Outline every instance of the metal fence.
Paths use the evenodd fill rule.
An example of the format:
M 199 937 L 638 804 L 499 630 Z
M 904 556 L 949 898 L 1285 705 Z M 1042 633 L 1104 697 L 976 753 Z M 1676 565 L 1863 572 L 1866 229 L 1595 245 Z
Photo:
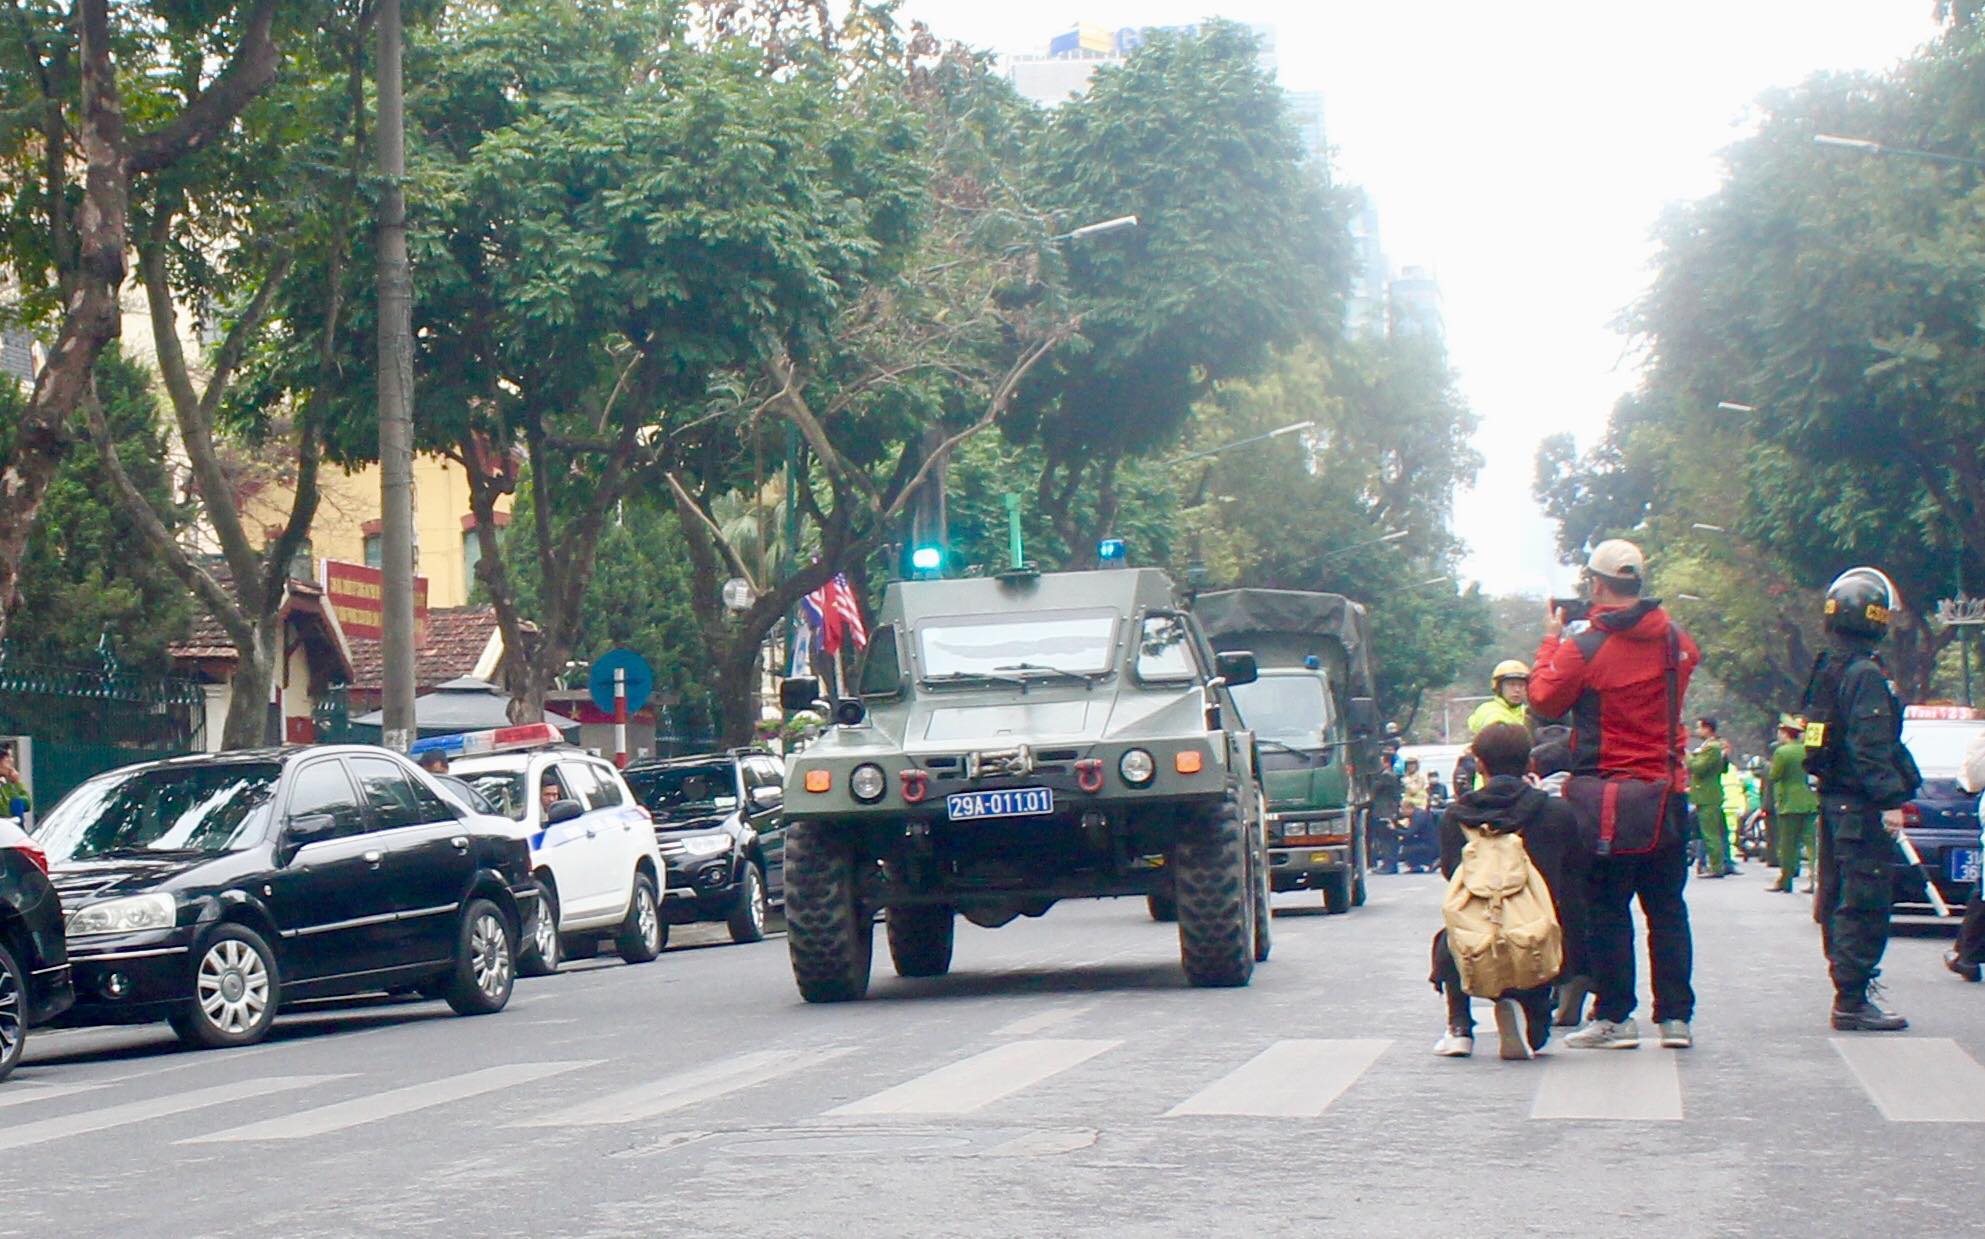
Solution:
M 46 810 L 71 789 L 93 775 L 119 766 L 200 751 L 203 746 L 206 695 L 200 682 L 184 678 L 149 675 L 123 669 L 107 644 L 100 647 L 93 666 L 66 666 L 22 661 L 0 644 L 0 734 L 28 738 L 29 775 L 37 810 Z

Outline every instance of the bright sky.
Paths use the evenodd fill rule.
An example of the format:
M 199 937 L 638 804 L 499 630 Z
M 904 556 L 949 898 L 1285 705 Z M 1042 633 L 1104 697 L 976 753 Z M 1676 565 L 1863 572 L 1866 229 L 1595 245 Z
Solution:
M 1036 51 L 1080 20 L 1108 27 L 1177 24 L 1213 14 L 1275 26 L 1283 85 L 1325 92 L 1325 129 L 1340 176 L 1367 189 L 1379 210 L 1382 241 L 1393 266 L 1426 266 L 1440 278 L 1450 350 L 1465 394 L 1483 422 L 1476 444 L 1487 462 L 1479 485 L 1456 502 L 1455 528 L 1472 546 L 1463 573 L 1492 593 L 1537 593 L 1570 587 L 1574 574 L 1556 564 L 1552 529 L 1530 497 L 1535 447 L 1544 435 L 1570 429 L 1589 445 L 1617 397 L 1635 384 L 1634 360 L 1611 324 L 1646 283 L 1650 230 L 1666 204 L 1711 193 L 1721 172 L 1717 152 L 1743 134 L 1750 103 L 1762 92 L 1823 70 L 1884 68 L 1933 37 L 1932 0 L 1676 0 L 1632 5 L 1590 0 L 1529 0 L 1497 5 L 1471 0 L 1283 0 L 906 0 L 905 13 L 928 22 L 940 36 L 1003 51 Z

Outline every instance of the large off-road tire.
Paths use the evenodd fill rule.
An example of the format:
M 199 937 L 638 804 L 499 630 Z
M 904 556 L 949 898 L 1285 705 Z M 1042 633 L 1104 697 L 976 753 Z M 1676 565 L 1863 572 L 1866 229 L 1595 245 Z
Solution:
M 764 878 L 755 863 L 745 860 L 742 864 L 743 871 L 739 884 L 738 901 L 726 921 L 733 943 L 744 944 L 761 942 L 765 936 L 768 907 Z
M 955 936 L 955 912 L 950 906 L 889 907 L 886 914 L 886 932 L 892 962 L 898 975 L 905 978 L 944 976 L 950 969 Z
M 167 1017 L 170 1025 L 182 1041 L 197 1048 L 223 1048 L 245 1046 L 261 1041 L 271 1030 L 280 1001 L 281 982 L 274 952 L 261 936 L 243 924 L 222 924 L 196 949 L 190 1001 Z
M 1178 916 L 1176 900 L 1173 892 L 1169 889 L 1161 891 L 1155 891 L 1147 895 L 1147 910 L 1152 920 L 1161 923 L 1175 922 Z
M 1189 983 L 1203 987 L 1237 987 L 1250 982 L 1255 962 L 1255 901 L 1249 869 L 1246 830 L 1237 805 L 1227 801 L 1201 815 L 1183 830 L 1173 850 L 1171 865 L 1177 904 L 1182 964 Z
M 644 874 L 636 874 L 626 917 L 615 938 L 617 952 L 626 964 L 640 964 L 653 961 L 662 952 L 666 941 L 653 879 Z
M 785 914 L 789 955 L 797 988 L 808 1003 L 855 1001 L 866 996 L 872 967 L 873 923 L 870 911 L 861 902 L 854 844 L 845 834 L 819 822 L 804 821 L 788 823 L 785 854 Z
M 1347 913 L 1354 904 L 1353 874 L 1348 870 L 1327 874 L 1320 888 L 1326 914 L 1339 915 Z
M 541 977 L 555 974 L 562 957 L 558 923 L 558 907 L 555 894 L 549 886 L 540 885 L 539 913 L 531 937 L 519 946 L 518 973 L 525 977 Z
M 1265 847 L 1255 859 L 1254 870 L 1256 876 L 1254 880 L 1254 958 L 1256 963 L 1267 962 L 1272 950 L 1272 907 L 1268 880 Z

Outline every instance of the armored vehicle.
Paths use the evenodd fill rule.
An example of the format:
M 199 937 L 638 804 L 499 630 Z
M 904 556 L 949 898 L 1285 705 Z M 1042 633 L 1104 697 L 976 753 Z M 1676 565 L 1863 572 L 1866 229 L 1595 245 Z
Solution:
M 1269 950 L 1267 866 L 1252 738 L 1239 724 L 1230 691 L 1255 679 L 1256 661 L 1245 650 L 1215 654 L 1168 578 L 1154 569 L 1123 569 L 1053 574 L 1019 570 L 985 578 L 904 581 L 889 585 L 853 692 L 832 704 L 833 726 L 789 763 L 785 860 L 788 945 L 798 989 L 812 1003 L 862 998 L 870 981 L 874 915 L 884 913 L 890 958 L 901 977 L 931 977 L 949 972 L 957 916 L 988 928 L 1044 913 L 1059 900 L 1175 891 L 1182 963 L 1189 982 L 1203 986 L 1244 986 Z M 794 710 L 816 702 L 818 681 L 787 680 L 782 703 Z
M 1259 680 L 1234 692 L 1242 723 L 1256 735 L 1267 813 L 1270 882 L 1273 891 L 1319 890 L 1328 913 L 1341 914 L 1365 902 L 1372 780 L 1376 765 L 1376 714 L 1364 607 L 1338 594 L 1281 590 L 1239 589 L 1200 595 L 1193 608 L 1215 650 L 1247 648 L 1259 662 Z M 1160 917 L 1168 908 L 1154 905 L 1153 914 Z

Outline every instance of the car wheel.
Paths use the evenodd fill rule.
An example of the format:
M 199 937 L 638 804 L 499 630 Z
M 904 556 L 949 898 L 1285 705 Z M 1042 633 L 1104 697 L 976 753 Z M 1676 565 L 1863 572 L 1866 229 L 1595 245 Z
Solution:
M 1352 881 L 1351 903 L 1355 907 L 1364 907 L 1367 902 L 1367 875 L 1368 871 L 1367 832 L 1369 817 L 1368 813 L 1360 816 L 1359 823 L 1354 839 L 1352 862 L 1354 873 Z
M 1354 903 L 1353 878 L 1349 871 L 1327 873 L 1320 889 L 1326 913 L 1332 915 L 1341 915 L 1349 912 Z
M 496 1013 L 508 1004 L 515 982 L 515 945 L 512 926 L 495 904 L 485 899 L 474 899 L 464 911 L 459 928 L 456 958 L 445 997 L 450 1007 L 460 1015 L 478 1015 Z
M 4 945 L 0 945 L 0 1080 L 6 1079 L 15 1069 L 23 1056 L 27 1033 L 25 975 L 13 955 Z
M 728 918 L 728 926 L 733 942 L 742 944 L 759 942 L 765 937 L 768 905 L 764 880 L 754 862 L 747 860 L 743 864 L 743 871 L 737 904 Z
M 1161 923 L 1169 923 L 1177 920 L 1177 905 L 1173 894 L 1169 890 L 1161 892 L 1153 892 L 1147 895 L 1147 911 L 1153 921 Z
M 1254 967 L 1254 899 L 1247 860 L 1248 844 L 1239 808 L 1228 800 L 1185 826 L 1173 850 L 1172 871 L 1177 904 L 1182 966 L 1191 985 L 1203 987 L 1239 987 L 1249 983 Z
M 943 976 L 950 970 L 955 937 L 955 913 L 950 906 L 890 907 L 886 913 L 886 934 L 893 965 L 899 977 L 911 978 Z
M 1254 898 L 1254 958 L 1257 963 L 1268 961 L 1272 950 L 1272 911 L 1269 887 L 1265 871 L 1265 853 L 1255 861 Z
M 818 822 L 795 822 L 788 825 L 785 857 L 787 942 L 795 982 L 804 1000 L 813 1003 L 851 1001 L 866 997 L 872 966 L 873 920 L 861 897 L 854 842 L 843 833 Z
M 518 961 L 518 972 L 524 977 L 541 977 L 555 973 L 561 961 L 561 946 L 558 929 L 558 909 L 555 895 L 549 887 L 540 886 L 539 912 L 531 938 L 524 945 Z
M 636 875 L 628 915 L 616 937 L 616 947 L 621 958 L 630 965 L 651 962 L 662 952 L 665 941 L 653 880 L 644 874 Z
M 169 1023 L 183 1041 L 200 1048 L 221 1048 L 250 1045 L 263 1039 L 272 1027 L 279 1001 L 280 981 L 273 953 L 261 936 L 242 924 L 223 924 L 206 940 L 192 972 L 193 998 L 169 1017 Z

